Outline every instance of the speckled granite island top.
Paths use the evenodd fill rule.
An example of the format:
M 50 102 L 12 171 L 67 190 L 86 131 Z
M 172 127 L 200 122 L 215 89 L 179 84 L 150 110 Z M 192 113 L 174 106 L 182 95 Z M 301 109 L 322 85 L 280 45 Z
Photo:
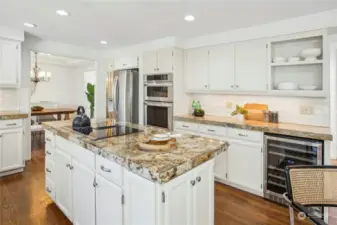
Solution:
M 115 162 L 127 168 L 131 171 L 145 178 L 155 182 L 163 183 L 167 182 L 176 177 L 183 174 L 197 166 L 213 158 L 218 154 L 227 150 L 229 145 L 227 142 L 197 136 L 187 135 L 183 135 L 177 138 L 177 148 L 167 152 L 149 152 L 140 150 L 138 146 L 139 141 L 146 137 L 161 133 L 167 133 L 168 130 L 156 127 L 131 124 L 126 124 L 142 130 L 142 132 L 125 135 L 124 136 L 112 137 L 104 139 L 96 140 L 92 136 L 79 133 L 72 130 L 71 125 L 72 121 L 55 121 L 42 123 L 45 129 L 52 132 L 56 135 L 60 136 L 89 150 L 96 154 Z M 112 120 L 91 121 L 94 128 L 97 123 L 102 123 L 111 124 Z
M 328 127 L 313 126 L 296 124 L 284 123 L 279 123 L 277 124 L 273 123 L 269 123 L 258 121 L 246 120 L 242 122 L 238 122 L 235 118 L 231 117 L 219 116 L 206 116 L 202 118 L 189 115 L 184 115 L 180 116 L 175 116 L 173 120 L 180 121 L 191 122 L 211 125 L 226 126 L 228 127 L 244 129 L 260 131 L 270 133 L 301 137 L 314 139 L 321 140 L 325 140 L 332 141 L 332 136 Z
M 0 120 L 4 120 L 19 119 L 28 118 L 28 114 L 26 113 L 22 113 L 18 111 L 0 111 Z

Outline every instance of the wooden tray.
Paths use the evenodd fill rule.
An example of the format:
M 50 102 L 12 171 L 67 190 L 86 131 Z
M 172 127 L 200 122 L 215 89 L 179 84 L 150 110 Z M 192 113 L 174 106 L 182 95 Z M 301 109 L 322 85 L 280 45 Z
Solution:
M 268 110 L 268 105 L 264 104 L 247 103 L 249 104 L 245 104 L 244 107 L 248 112 L 248 113 L 245 117 L 246 121 L 247 120 L 264 121 L 264 116 L 263 112 L 264 110 Z
M 174 138 L 172 138 L 166 141 L 162 141 L 146 140 L 139 142 L 139 147 L 141 150 L 148 151 L 168 151 L 176 148 L 176 139 Z

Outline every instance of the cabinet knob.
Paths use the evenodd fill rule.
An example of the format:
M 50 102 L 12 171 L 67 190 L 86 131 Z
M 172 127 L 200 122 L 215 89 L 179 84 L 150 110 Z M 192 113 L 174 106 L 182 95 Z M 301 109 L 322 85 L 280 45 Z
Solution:
M 238 86 L 240 85 L 236 85 L 236 88 L 240 87 Z
M 196 180 L 193 180 L 190 182 L 192 186 L 194 186 L 196 182 L 194 181 Z
M 207 86 L 209 85 L 205 85 L 205 88 L 209 87 Z
M 46 172 L 51 173 L 51 170 L 48 168 L 46 168 Z
M 197 178 L 196 176 L 196 179 L 199 183 L 201 181 L 201 177 L 199 175 Z
M 71 164 L 69 167 L 70 171 L 71 170 L 74 168 Z
M 159 68 L 157 68 L 157 71 L 159 71 Z
M 70 165 L 71 164 L 66 164 L 66 168 L 67 166 L 69 169 Z
M 98 187 L 98 183 L 94 181 L 93 186 L 94 187 Z
M 231 85 L 231 88 L 234 88 L 234 85 Z
M 46 152 L 47 155 L 51 155 L 51 152 L 47 151 Z
M 49 193 L 51 193 L 51 191 L 47 186 L 46 191 Z

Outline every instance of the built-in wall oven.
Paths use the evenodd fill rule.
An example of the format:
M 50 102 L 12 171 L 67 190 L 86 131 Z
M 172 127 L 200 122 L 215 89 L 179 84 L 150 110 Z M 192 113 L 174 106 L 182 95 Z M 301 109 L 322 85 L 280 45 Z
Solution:
M 264 173 L 264 197 L 281 204 L 286 205 L 282 195 L 286 192 L 286 183 L 284 170 L 286 166 L 295 165 L 323 165 L 324 154 L 323 141 L 304 138 L 292 137 L 283 135 L 265 134 L 264 139 L 264 160 L 265 164 Z M 312 211 L 321 217 L 323 216 L 323 208 L 312 208 Z
M 151 125 L 166 128 L 172 130 L 173 120 L 173 74 L 156 74 L 154 75 L 144 75 L 144 121 L 145 125 Z

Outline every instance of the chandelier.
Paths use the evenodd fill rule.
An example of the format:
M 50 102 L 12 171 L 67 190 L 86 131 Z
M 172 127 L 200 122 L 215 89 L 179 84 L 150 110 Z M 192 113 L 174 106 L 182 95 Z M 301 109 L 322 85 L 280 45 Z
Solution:
M 33 69 L 31 70 L 30 75 L 31 82 L 34 82 L 36 84 L 43 81 L 43 82 L 47 82 L 50 81 L 51 76 L 51 72 L 46 72 L 40 69 L 37 64 L 37 52 L 35 52 L 35 65 Z

